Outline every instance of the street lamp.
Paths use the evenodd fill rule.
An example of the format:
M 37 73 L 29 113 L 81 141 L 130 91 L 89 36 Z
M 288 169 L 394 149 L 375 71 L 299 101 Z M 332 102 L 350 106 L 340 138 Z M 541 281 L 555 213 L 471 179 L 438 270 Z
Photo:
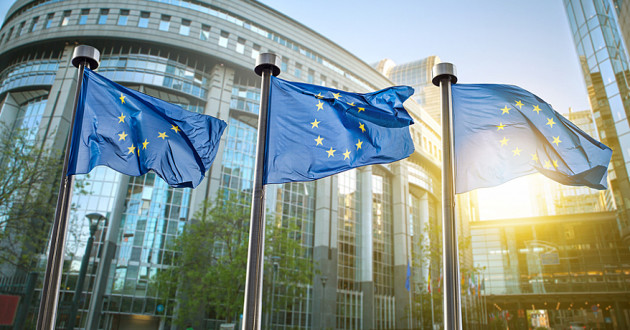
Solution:
M 67 329 L 72 330 L 74 327 L 78 310 L 78 306 L 81 295 L 89 261 L 95 233 L 101 220 L 105 220 L 107 223 L 107 218 L 99 213 L 91 213 L 86 215 L 90 222 L 90 233 L 82 260 L 78 277 L 76 289 L 73 299 L 68 324 Z

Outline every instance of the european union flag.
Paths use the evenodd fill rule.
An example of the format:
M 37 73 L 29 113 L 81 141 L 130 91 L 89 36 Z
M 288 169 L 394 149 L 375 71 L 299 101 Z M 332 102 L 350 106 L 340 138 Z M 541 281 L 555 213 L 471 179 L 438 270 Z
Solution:
M 350 169 L 366 165 L 393 162 L 409 156 L 414 150 L 408 127 L 414 121 L 404 108 L 402 103 L 413 94 L 413 88 L 406 86 L 391 87 L 380 91 L 365 94 L 351 93 L 321 86 L 286 81 L 272 76 L 271 81 L 266 148 L 266 159 L 263 183 L 267 184 L 315 180 Z
M 610 148 L 595 140 L 557 112 L 548 104 L 533 94 L 516 86 L 487 84 L 457 84 L 452 86 L 453 106 L 453 120 L 456 194 L 479 188 L 495 186 L 524 175 L 539 172 L 552 179 L 565 185 L 586 186 L 597 189 L 607 189 L 607 168 L 613 152 Z
M 142 175 L 152 170 L 173 187 L 195 187 L 200 183 L 215 157 L 221 135 L 226 126 L 225 122 L 210 116 L 190 112 L 172 104 L 119 85 L 97 74 L 89 69 L 85 69 L 73 130 L 68 170 L 68 175 L 89 173 L 95 166 L 103 165 L 121 173 L 133 176 Z

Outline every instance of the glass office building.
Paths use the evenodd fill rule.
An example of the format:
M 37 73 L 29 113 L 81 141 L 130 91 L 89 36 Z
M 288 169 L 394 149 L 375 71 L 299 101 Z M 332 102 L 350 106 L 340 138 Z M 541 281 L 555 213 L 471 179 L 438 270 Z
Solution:
M 491 324 L 497 324 L 517 329 L 533 328 L 537 322 L 542 322 L 554 329 L 563 329 L 573 324 L 579 324 L 596 329 L 627 329 L 630 323 L 630 251 L 621 240 L 614 211 L 485 221 L 471 223 L 472 246 L 475 265 L 483 268 L 483 298 Z
M 582 69 L 595 122 L 602 142 L 614 150 L 609 171 L 610 184 L 618 214 L 619 228 L 626 244 L 630 243 L 630 183 L 628 174 L 630 170 L 630 127 L 627 122 L 630 113 L 629 84 L 627 41 L 623 39 L 623 26 L 619 24 L 620 7 L 627 6 L 626 1 L 592 0 L 564 0 L 567 16 Z M 624 9 L 622 18 L 627 29 L 627 9 Z
M 98 227 L 75 327 L 111 329 L 171 327 L 176 301 L 161 303 L 153 284 L 156 274 L 174 264 L 171 243 L 184 229 L 204 200 L 214 200 L 222 189 L 251 193 L 261 79 L 252 71 L 259 53 L 272 52 L 282 56 L 281 78 L 363 93 L 393 85 L 390 80 L 331 41 L 286 16 L 256 1 L 226 1 L 151 0 L 104 2 L 73 0 L 17 0 L 8 12 L 0 33 L 0 120 L 14 127 L 32 128 L 42 136 L 47 135 L 46 146 L 62 151 L 67 137 L 78 73 L 70 61 L 75 44 L 89 44 L 101 52 L 100 74 L 126 86 L 179 105 L 188 110 L 214 116 L 228 122 L 215 162 L 197 189 L 172 189 L 153 174 L 130 178 L 103 167 L 79 178 L 86 181 L 88 193 L 75 195 L 72 201 L 76 207 L 71 213 L 57 326 L 65 327 L 89 233 L 88 213 L 100 213 L 108 219 Z M 306 284 L 306 295 L 291 297 L 292 303 L 277 307 L 271 312 L 264 306 L 272 328 L 330 328 L 351 329 L 374 328 L 408 328 L 424 316 L 409 313 L 410 296 L 422 291 L 429 277 L 424 263 L 412 261 L 414 291 L 405 290 L 407 262 L 420 245 L 430 243 L 422 228 L 439 221 L 440 155 L 439 125 L 413 100 L 407 105 L 417 124 L 410 128 L 416 149 L 410 158 L 393 164 L 369 166 L 313 182 L 267 186 L 267 207 L 282 219 L 299 218 L 300 241 L 317 272 Z M 2 265 L 3 278 L 16 278 L 31 270 Z M 222 322 L 207 315 L 194 322 L 196 327 L 215 328 Z M 31 323 L 36 312 L 41 276 L 25 324 Z M 36 246 L 40 273 L 45 261 L 46 245 Z M 433 269 L 434 282 L 440 271 Z

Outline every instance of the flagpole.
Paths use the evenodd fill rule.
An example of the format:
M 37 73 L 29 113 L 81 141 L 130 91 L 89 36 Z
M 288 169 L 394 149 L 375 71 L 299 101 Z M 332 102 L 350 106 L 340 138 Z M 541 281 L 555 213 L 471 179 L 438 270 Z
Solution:
M 263 173 L 265 158 L 267 127 L 267 120 L 271 75 L 276 76 L 280 74 L 280 57 L 271 53 L 263 53 L 258 56 L 254 71 L 262 78 L 260 108 L 258 122 L 257 149 L 254 178 L 251 215 L 245 293 L 242 330 L 261 329 L 262 291 L 265 223 L 265 188 L 263 184 Z
M 457 233 L 455 221 L 454 178 L 452 135 L 452 106 L 451 85 L 457 82 L 455 65 L 448 63 L 438 63 L 433 68 L 433 84 L 440 87 L 442 110 L 442 143 L 443 157 L 442 180 L 443 226 L 443 258 L 444 280 L 444 323 L 445 329 L 462 329 L 461 318 L 461 305 L 457 241 Z
M 55 327 L 60 284 L 63 269 L 65 242 L 66 238 L 69 206 L 72 189 L 73 176 L 68 176 L 67 171 L 69 159 L 75 116 L 83 79 L 84 70 L 86 66 L 94 71 L 99 65 L 100 54 L 97 49 L 86 45 L 79 45 L 74 50 L 71 62 L 78 70 L 78 79 L 74 103 L 66 146 L 61 180 L 56 208 L 55 218 L 53 223 L 45 274 L 43 282 L 42 296 L 40 302 L 37 323 L 37 330 L 47 330 Z

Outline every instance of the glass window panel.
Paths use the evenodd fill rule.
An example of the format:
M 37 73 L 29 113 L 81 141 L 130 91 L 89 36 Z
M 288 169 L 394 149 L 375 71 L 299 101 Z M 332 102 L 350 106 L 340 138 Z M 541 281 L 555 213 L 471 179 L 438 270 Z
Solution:
M 117 25 L 122 26 L 126 26 L 128 21 L 129 15 L 129 10 L 121 9 L 120 12 L 120 14 L 118 18 Z
M 138 23 L 138 27 L 145 28 L 147 28 L 149 23 L 150 16 L 150 12 L 141 12 L 140 17 Z
M 167 15 L 162 15 L 161 18 L 159 26 L 159 30 L 164 31 L 168 31 L 170 26 L 170 21 L 171 17 Z
M 102 25 L 106 24 L 107 22 L 109 11 L 109 9 L 101 9 L 99 17 L 97 24 Z

